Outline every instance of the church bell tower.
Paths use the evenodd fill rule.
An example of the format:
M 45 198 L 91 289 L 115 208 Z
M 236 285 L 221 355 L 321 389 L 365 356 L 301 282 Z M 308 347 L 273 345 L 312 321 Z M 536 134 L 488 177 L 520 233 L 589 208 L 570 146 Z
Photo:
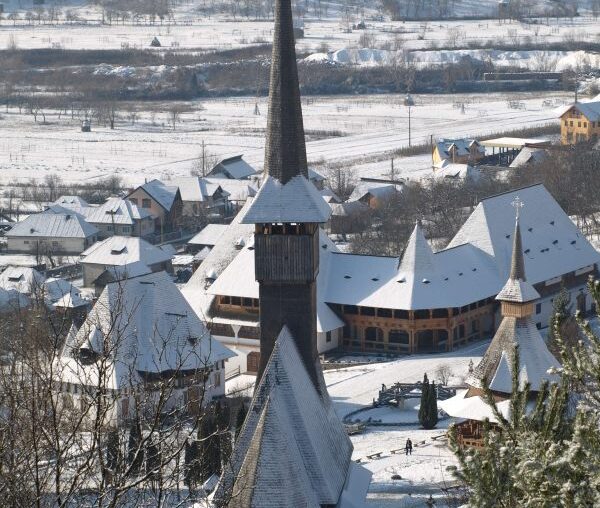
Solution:
M 275 22 L 270 79 L 268 119 L 265 152 L 264 179 L 261 187 L 242 222 L 255 224 L 255 276 L 259 284 L 261 341 L 261 357 L 257 380 L 258 384 L 268 362 L 276 340 L 284 325 L 289 328 L 311 379 L 319 390 L 316 320 L 316 283 L 319 267 L 319 224 L 327 221 L 331 211 L 314 186 L 308 179 L 308 173 L 293 29 L 292 10 L 290 0 L 276 0 L 275 5 Z

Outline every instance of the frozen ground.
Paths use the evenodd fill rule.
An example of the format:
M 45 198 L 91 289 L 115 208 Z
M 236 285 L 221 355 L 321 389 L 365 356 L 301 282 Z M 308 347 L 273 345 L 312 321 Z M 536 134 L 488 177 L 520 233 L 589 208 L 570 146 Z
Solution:
M 180 50 L 199 49 L 225 50 L 269 42 L 272 37 L 272 22 L 248 20 L 221 15 L 209 17 L 199 15 L 189 8 L 176 11 L 174 22 L 154 25 L 133 24 L 129 21 L 124 24 L 101 25 L 99 9 L 93 8 L 72 9 L 87 23 L 68 24 L 62 20 L 57 24 L 29 24 L 22 19 L 16 22 L 6 21 L 0 24 L 0 49 L 14 43 L 22 49 L 59 47 L 67 49 L 119 49 L 125 46 L 132 48 L 148 48 L 153 37 L 158 36 L 163 48 Z M 537 20 L 535 24 L 518 22 L 500 23 L 496 20 L 470 20 L 431 22 L 370 21 L 367 16 L 377 12 L 366 10 L 367 30 L 372 41 L 371 48 L 387 48 L 401 39 L 403 48 L 410 50 L 434 50 L 439 46 L 476 45 L 489 41 L 522 44 L 562 41 L 565 37 L 595 40 L 600 30 L 597 21 L 586 15 L 573 19 Z M 332 10 L 326 19 L 307 18 L 305 22 L 305 37 L 298 40 L 297 48 L 300 53 L 312 53 L 324 47 L 332 50 L 360 47 L 359 42 L 365 30 L 348 31 L 348 24 L 336 10 Z M 360 13 L 350 13 L 350 25 L 363 19 Z M 468 4 L 490 4 L 495 2 L 478 2 L 474 1 L 456 2 L 464 6 Z M 468 13 L 472 15 L 477 12 L 472 10 Z M 8 1 L 5 8 L 10 9 Z
M 391 507 L 425 506 L 425 499 L 431 494 L 441 503 L 444 499 L 442 488 L 452 485 L 452 479 L 446 468 L 457 463 L 442 436 L 450 421 L 445 419 L 438 424 L 438 428 L 430 431 L 419 429 L 417 422 L 418 401 L 407 401 L 404 409 L 383 408 L 363 413 L 361 417 L 408 423 L 412 420 L 415 424 L 398 427 L 368 427 L 365 433 L 351 437 L 354 447 L 353 460 L 360 459 L 373 474 L 369 497 L 369 506 L 380 508 Z M 360 407 L 369 406 L 383 383 L 389 386 L 396 382 L 413 382 L 422 380 L 424 372 L 435 380 L 435 372 L 440 365 L 448 365 L 454 372 L 450 383 L 459 383 L 467 373 L 470 360 L 477 364 L 490 342 L 483 340 L 451 353 L 411 356 L 394 361 L 325 372 L 325 379 L 337 413 L 341 418 Z M 390 452 L 403 447 L 409 437 L 416 445 L 412 456 Z M 367 455 L 382 452 L 381 459 L 368 459 Z M 392 475 L 399 475 L 402 480 L 392 480 Z
M 16 109 L 0 113 L 0 184 L 41 178 L 50 173 L 59 173 L 66 181 L 87 181 L 117 173 L 129 184 L 143 183 L 145 178 L 168 178 L 189 174 L 193 160 L 199 156 L 202 140 L 206 143 L 206 151 L 222 158 L 242 153 L 249 163 L 260 169 L 262 165 L 267 106 L 265 97 L 258 100 L 260 115 L 254 115 L 256 99 L 252 98 L 208 99 L 192 104 L 194 111 L 183 114 L 174 131 L 169 124 L 168 104 L 157 104 L 155 113 L 139 113 L 135 126 L 127 120 L 127 112 L 121 111 L 115 131 L 95 124 L 91 133 L 80 133 L 79 121 L 47 113 L 48 125 L 35 124 L 31 115 L 19 115 Z M 408 109 L 402 105 L 403 97 L 395 95 L 309 97 L 303 100 L 303 113 L 308 139 L 307 147 L 309 159 L 313 164 L 339 162 L 365 176 L 389 172 L 391 152 L 408 145 Z M 554 110 L 543 105 L 546 99 L 557 105 L 570 98 L 564 93 L 511 94 L 511 99 L 520 102 L 523 109 L 510 109 L 505 94 L 430 95 L 415 96 L 416 104 L 411 110 L 412 144 L 429 142 L 430 137 L 484 136 L 501 131 L 556 122 Z M 418 178 L 432 172 L 428 155 L 395 160 L 396 171 L 403 177 Z

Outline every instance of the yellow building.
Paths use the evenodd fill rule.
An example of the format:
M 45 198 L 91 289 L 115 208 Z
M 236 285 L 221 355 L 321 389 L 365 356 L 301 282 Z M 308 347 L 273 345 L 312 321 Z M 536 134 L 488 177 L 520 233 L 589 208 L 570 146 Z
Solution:
M 568 145 L 597 139 L 600 134 L 600 100 L 598 101 L 581 103 L 577 102 L 566 106 L 561 109 L 559 115 L 561 123 L 561 141 L 563 145 Z

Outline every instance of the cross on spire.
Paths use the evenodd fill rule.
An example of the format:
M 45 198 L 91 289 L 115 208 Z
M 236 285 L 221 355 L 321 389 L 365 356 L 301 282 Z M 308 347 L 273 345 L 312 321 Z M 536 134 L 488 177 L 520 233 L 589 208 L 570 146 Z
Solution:
M 516 219 L 519 219 L 520 215 L 520 211 L 525 205 L 523 201 L 518 197 L 520 196 L 516 196 L 514 200 L 510 204 L 515 208 L 516 212 Z

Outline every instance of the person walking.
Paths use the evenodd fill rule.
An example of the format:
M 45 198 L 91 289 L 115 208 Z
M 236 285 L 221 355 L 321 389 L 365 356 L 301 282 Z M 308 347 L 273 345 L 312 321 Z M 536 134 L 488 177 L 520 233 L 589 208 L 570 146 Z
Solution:
M 412 455 L 412 442 L 409 437 L 406 442 L 405 447 L 406 455 Z

